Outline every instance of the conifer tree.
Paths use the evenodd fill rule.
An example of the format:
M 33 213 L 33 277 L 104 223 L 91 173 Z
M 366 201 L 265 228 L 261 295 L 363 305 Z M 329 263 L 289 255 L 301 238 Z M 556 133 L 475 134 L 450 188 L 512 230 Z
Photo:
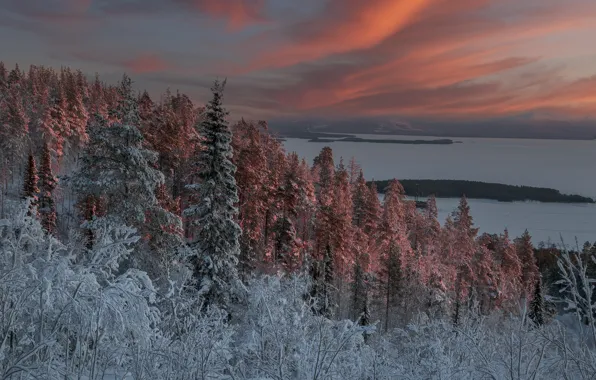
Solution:
M 542 284 L 541 277 L 542 276 L 538 275 L 535 280 L 533 296 L 530 304 L 528 316 L 534 323 L 537 326 L 542 326 L 544 323 L 544 301 L 542 293 Z
M 476 237 L 479 229 L 474 227 L 473 220 L 467 200 L 464 195 L 460 200 L 459 206 L 453 213 L 453 217 L 452 222 L 446 223 L 445 227 L 446 233 L 451 235 L 448 239 L 452 244 L 448 253 L 450 262 L 456 268 L 456 284 L 455 288 L 456 292 L 455 297 L 458 305 L 468 295 L 470 288 L 475 280 L 475 275 L 473 267 L 473 258 L 477 250 L 477 246 Z
M 317 199 L 317 212 L 315 220 L 315 258 L 321 260 L 325 255 L 327 245 L 333 244 L 332 239 L 333 214 L 332 203 L 334 198 L 335 168 L 332 149 L 328 147 L 324 147 L 319 155 L 315 158 L 313 168 L 315 179 L 315 191 Z
M 144 149 L 142 145 L 142 136 L 136 127 L 132 125 L 117 123 L 107 126 L 105 121 L 98 115 L 96 121 L 90 126 L 91 138 L 83 153 L 79 170 L 73 177 L 73 184 L 76 191 L 84 197 L 91 195 L 97 198 L 103 198 L 106 206 L 107 216 L 121 223 L 138 228 L 145 222 L 146 210 L 150 207 L 158 203 L 154 193 L 157 185 L 163 181 L 163 176 L 154 166 L 157 158 L 154 152 Z
M 314 204 L 314 189 L 308 177 L 308 168 L 300 160 L 296 153 L 291 153 L 287 155 L 286 164 L 281 184 L 280 191 L 281 200 L 280 205 L 280 212 L 274 225 L 274 236 L 276 247 L 274 255 L 282 264 L 286 270 L 297 269 L 301 257 L 299 257 L 301 252 L 304 248 L 306 237 L 299 237 L 300 222 L 301 224 L 300 216 L 308 212 Z
M 534 249 L 529 232 L 525 230 L 521 237 L 515 240 L 517 254 L 522 267 L 522 274 L 521 281 L 524 293 L 526 299 L 530 300 L 534 285 L 537 279 L 540 275 L 535 256 Z
M 216 81 L 212 88 L 213 98 L 207 103 L 205 118 L 201 121 L 200 130 L 204 139 L 204 149 L 200 151 L 196 160 L 196 182 L 186 186 L 193 195 L 194 202 L 184 211 L 184 215 L 189 218 L 193 232 L 191 246 L 196 256 L 195 272 L 199 286 L 199 294 L 205 298 L 207 304 L 218 304 L 226 308 L 234 297 L 241 296 L 242 287 L 237 269 L 240 246 L 239 241 L 241 230 L 235 220 L 238 214 L 236 206 L 238 199 L 237 186 L 234 176 L 236 168 L 231 161 L 233 153 L 231 143 L 232 135 L 226 119 L 227 113 L 222 104 L 223 91 L 226 82 Z
M 77 152 L 86 144 L 89 138 L 86 128 L 89 117 L 87 110 L 84 104 L 84 100 L 86 89 L 82 83 L 78 83 L 77 76 L 68 69 L 65 72 L 63 77 L 65 81 L 65 95 L 67 108 L 66 113 L 69 128 L 68 133 L 69 148 Z
M 396 299 L 403 287 L 404 283 L 404 270 L 407 266 L 411 250 L 407 235 L 404 206 L 404 190 L 400 183 L 396 180 L 392 180 L 385 192 L 385 197 L 383 207 L 382 225 L 380 231 L 381 264 L 379 270 L 379 275 L 385 299 L 385 329 L 387 332 L 389 325 L 389 314 L 397 299 Z
M 37 171 L 36 163 L 34 157 L 31 152 L 28 157 L 28 161 L 24 178 L 24 182 L 22 194 L 23 199 L 31 198 L 31 207 L 37 206 L 38 196 L 39 192 L 38 183 L 39 179 Z
M 6 68 L 4 63 L 0 60 L 0 103 L 5 95 L 8 88 L 8 72 Z
M 96 73 L 94 81 L 90 88 L 89 95 L 89 105 L 88 110 L 91 116 L 92 115 L 98 114 L 107 120 L 108 114 L 107 104 L 104 93 L 104 86 L 100 80 L 98 74 Z
M 51 142 L 52 146 L 57 158 L 60 159 L 64 154 L 64 147 L 66 138 L 68 138 L 69 124 L 67 116 L 67 105 L 62 82 L 57 82 L 54 87 L 50 92 L 49 110 L 50 118 L 48 130 L 51 130 L 54 138 Z
M 8 168 L 13 167 L 23 156 L 27 142 L 29 119 L 25 111 L 24 102 L 22 96 L 23 92 L 18 82 L 12 82 L 8 90 L 8 94 L 4 101 L 0 106 L 1 113 L 0 114 L 0 153 L 4 158 Z
M 353 232 L 352 221 L 353 209 L 352 194 L 349 179 L 349 175 L 341 162 L 336 174 L 334 181 L 333 198 L 331 204 L 331 212 L 330 216 L 331 224 L 331 241 L 334 257 L 334 264 L 338 277 L 342 279 L 349 274 L 351 267 L 354 262 L 353 247 Z
M 369 191 L 362 170 L 360 170 L 358 175 L 354 183 L 353 188 L 353 221 L 354 225 L 358 228 L 363 228 L 367 220 L 367 202 Z
M 50 234 L 56 234 L 56 208 L 53 196 L 53 192 L 57 185 L 57 180 L 52 171 L 51 152 L 48 144 L 46 143 L 43 149 L 41 158 L 39 178 L 39 185 L 41 193 L 39 203 L 38 211 L 40 215 L 42 227 Z
M 19 65 L 17 63 L 14 68 L 10 71 L 7 78 L 8 84 L 11 88 L 15 85 L 19 86 L 19 87 L 23 85 L 24 78 L 24 74 L 20 69 Z
M 501 262 L 500 268 L 501 276 L 501 288 L 502 298 L 513 301 L 513 307 L 517 306 L 517 302 L 520 296 L 524 293 L 521 285 L 522 277 L 522 265 L 516 252 L 515 245 L 512 244 L 509 238 L 508 232 L 506 229 L 499 239 L 497 251 L 498 256 Z
M 260 126 L 255 123 L 242 120 L 233 126 L 233 139 L 232 144 L 234 151 L 233 162 L 237 168 L 235 176 L 237 182 L 239 201 L 238 205 L 239 211 L 239 223 L 242 229 L 240 265 L 243 273 L 250 272 L 255 266 L 258 261 L 263 261 L 265 252 L 264 237 L 267 227 L 265 220 L 269 201 L 268 197 L 272 191 L 268 190 L 270 177 L 266 151 L 266 137 Z M 276 232 L 289 231 L 290 225 L 286 222 L 280 222 L 285 225 L 275 225 Z M 275 250 L 281 248 L 283 237 L 275 241 Z

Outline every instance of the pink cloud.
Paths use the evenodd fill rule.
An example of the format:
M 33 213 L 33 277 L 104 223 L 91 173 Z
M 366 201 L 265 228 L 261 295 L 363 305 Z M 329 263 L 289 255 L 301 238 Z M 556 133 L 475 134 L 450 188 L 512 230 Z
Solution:
M 142 54 L 132 59 L 124 61 L 123 64 L 125 68 L 135 74 L 155 73 L 164 71 L 169 68 L 170 65 L 163 59 L 159 56 L 155 54 Z

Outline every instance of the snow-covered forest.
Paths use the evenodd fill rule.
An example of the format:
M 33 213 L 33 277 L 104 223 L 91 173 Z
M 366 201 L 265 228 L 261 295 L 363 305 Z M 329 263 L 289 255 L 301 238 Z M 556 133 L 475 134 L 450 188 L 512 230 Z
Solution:
M 27 72 L 0 67 L 0 379 L 313 379 L 592 379 L 596 377 L 596 250 L 588 243 L 573 250 L 534 247 L 529 234 L 511 238 L 507 231 L 479 235 L 465 197 L 441 227 L 432 196 L 423 210 L 416 209 L 397 180 L 390 182 L 382 201 L 354 159 L 335 157 L 327 146 L 311 164 L 289 151 L 268 131 L 266 122 L 242 120 L 230 125 L 224 103 L 225 81 L 213 83 L 211 100 L 198 106 L 184 94 L 167 91 L 158 100 L 134 91 L 129 76 L 114 84 L 103 83 L 98 76 L 90 80 L 80 71 L 31 66 Z

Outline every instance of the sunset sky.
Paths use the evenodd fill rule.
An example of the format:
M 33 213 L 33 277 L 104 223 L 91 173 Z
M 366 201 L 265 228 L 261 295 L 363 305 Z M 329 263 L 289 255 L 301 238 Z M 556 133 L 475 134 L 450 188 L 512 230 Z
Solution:
M 300 115 L 334 117 L 379 116 L 450 119 L 509 117 L 522 114 L 534 118 L 572 120 L 596 118 L 596 0 L 112 0 L 0 0 L 0 59 L 11 66 L 15 64 L 67 65 L 90 74 L 97 72 L 107 81 L 115 82 L 126 70 L 140 88 L 146 88 L 156 97 L 167 87 L 181 90 L 200 102 L 205 101 L 209 85 L 215 77 L 228 77 L 227 102 L 234 115 L 263 118 Z

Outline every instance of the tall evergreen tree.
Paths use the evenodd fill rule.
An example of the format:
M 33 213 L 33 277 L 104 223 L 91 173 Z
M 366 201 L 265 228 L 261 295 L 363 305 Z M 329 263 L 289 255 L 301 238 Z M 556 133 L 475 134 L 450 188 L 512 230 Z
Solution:
M 135 227 L 141 227 L 145 221 L 146 212 L 149 207 L 156 204 L 155 190 L 158 184 L 163 182 L 163 175 L 154 168 L 157 157 L 154 152 L 144 149 L 142 145 L 143 137 L 134 125 L 117 123 L 107 126 L 105 121 L 98 116 L 97 120 L 90 126 L 91 138 L 83 153 L 79 170 L 73 177 L 73 187 L 83 198 L 89 195 L 104 199 L 108 217 L 121 223 Z
M 222 104 L 223 92 L 226 82 L 216 81 L 212 88 L 213 97 L 206 105 L 205 119 L 201 121 L 200 130 L 204 139 L 204 148 L 198 155 L 196 162 L 196 182 L 186 186 L 192 193 L 194 201 L 183 213 L 189 219 L 193 230 L 191 246 L 196 256 L 195 274 L 199 282 L 199 294 L 205 298 L 207 304 L 217 304 L 226 307 L 234 297 L 241 296 L 242 287 L 237 268 L 240 251 L 239 240 L 241 229 L 235 220 L 239 214 L 236 205 L 238 201 L 238 192 L 235 177 L 236 168 L 232 162 L 233 150 L 231 145 L 232 135 L 226 119 L 227 113 Z
M 50 116 L 49 127 L 48 129 L 52 131 L 53 140 L 49 140 L 58 160 L 64 155 L 64 149 L 66 138 L 68 138 L 69 124 L 67 116 L 67 105 L 66 98 L 64 94 L 64 83 L 56 81 L 54 88 L 50 91 L 49 110 Z
M 385 193 L 385 197 L 383 207 L 382 225 L 380 231 L 381 262 L 379 270 L 379 277 L 385 299 L 385 330 L 387 331 L 389 327 L 389 317 L 391 308 L 395 305 L 397 298 L 403 287 L 404 283 L 404 270 L 408 263 L 411 251 L 411 247 L 407 237 L 404 204 L 404 190 L 400 183 L 396 180 L 392 180 L 389 185 Z
M 542 284 L 541 277 L 542 276 L 538 275 L 535 281 L 534 290 L 532 300 L 530 304 L 528 316 L 534 323 L 537 326 L 542 326 L 544 323 L 544 301 L 542 293 Z
M 254 269 L 258 261 L 263 261 L 265 252 L 264 237 L 267 228 L 265 219 L 268 207 L 269 183 L 270 177 L 266 151 L 267 149 L 265 132 L 255 123 L 242 120 L 233 126 L 233 145 L 234 153 L 233 162 L 237 169 L 235 175 L 238 187 L 239 204 L 239 223 L 242 229 L 240 264 L 244 275 Z M 278 229 L 286 229 L 290 226 L 286 225 L 274 227 Z M 277 240 L 275 249 L 280 248 L 281 242 Z
M 315 192 L 317 199 L 317 212 L 315 220 L 315 258 L 321 261 L 325 254 L 327 245 L 332 245 L 333 231 L 333 212 L 332 203 L 334 198 L 335 178 L 335 168 L 332 149 L 328 147 L 324 147 L 320 153 L 314 160 L 313 168 L 315 179 Z
M 37 205 L 38 196 L 39 192 L 38 183 L 39 179 L 37 171 L 36 163 L 34 157 L 31 152 L 28 157 L 28 162 L 24 178 L 24 183 L 23 188 L 22 195 L 24 199 L 31 198 L 32 200 L 32 205 Z
M 6 68 L 4 63 L 0 60 L 0 102 L 1 102 L 6 93 L 6 91 L 8 88 L 8 72 Z
M 57 185 L 57 180 L 52 171 L 51 152 L 47 142 L 44 146 L 41 157 L 40 170 L 40 178 L 39 185 L 41 193 L 39 201 L 39 206 L 38 211 L 40 215 L 41 223 L 44 228 L 49 234 L 56 234 L 56 208 L 53 196 L 53 192 Z
M 466 197 L 462 196 L 458 207 L 453 213 L 453 219 L 446 223 L 445 228 L 447 235 L 450 235 L 448 239 L 451 243 L 449 252 L 443 253 L 448 255 L 452 266 L 456 268 L 455 291 L 456 305 L 459 307 L 461 301 L 469 295 L 469 290 L 475 280 L 475 275 L 473 267 L 473 258 L 477 252 L 478 246 L 476 240 L 478 229 L 474 227 L 473 219 L 470 213 L 470 209 Z
M 18 82 L 13 82 L 8 89 L 8 93 L 0 107 L 0 154 L 4 159 L 2 164 L 6 164 L 8 168 L 12 167 L 23 158 L 23 153 L 26 152 L 29 119 L 25 111 L 23 96 L 23 92 Z
M 534 291 L 533 287 L 537 279 L 540 275 L 535 256 L 534 249 L 529 232 L 525 230 L 521 237 L 516 240 L 516 251 L 520 262 L 522 266 L 522 276 L 521 281 L 525 298 L 529 300 L 533 291 Z
M 90 114 L 93 115 L 98 114 L 105 119 L 109 118 L 108 117 L 108 112 L 107 105 L 104 94 L 104 86 L 100 80 L 98 74 L 96 73 L 94 81 L 90 88 L 89 97 L 89 105 L 88 109 Z
M 333 314 L 334 310 L 333 297 L 334 292 L 333 291 L 334 273 L 332 247 L 328 244 L 325 249 L 324 257 L 320 260 L 309 262 L 310 268 L 309 266 L 311 281 L 309 296 L 313 302 L 312 311 L 316 314 L 330 318 Z
M 86 89 L 82 83 L 78 83 L 76 74 L 69 69 L 64 71 L 63 77 L 65 81 L 65 94 L 67 109 L 66 115 L 69 129 L 68 136 L 69 148 L 75 152 L 79 152 L 87 142 L 89 138 L 86 128 L 88 122 L 89 116 L 84 104 L 84 100 Z

